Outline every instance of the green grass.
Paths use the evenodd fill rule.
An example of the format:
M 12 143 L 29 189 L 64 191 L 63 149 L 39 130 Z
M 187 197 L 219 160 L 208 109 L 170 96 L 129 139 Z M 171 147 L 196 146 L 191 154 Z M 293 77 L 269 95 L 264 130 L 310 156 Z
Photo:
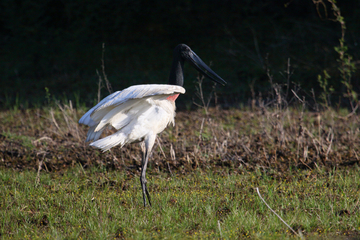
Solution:
M 37 172 L 32 170 L 18 171 L 3 168 L 0 172 L 0 211 L 2 216 L 0 233 L 3 238 L 20 239 L 111 239 L 122 238 L 131 239 L 168 238 L 172 239 L 207 238 L 218 238 L 231 239 L 248 237 L 258 239 L 294 238 L 287 227 L 261 202 L 254 188 L 259 187 L 261 194 L 270 206 L 289 224 L 297 231 L 301 230 L 305 236 L 312 237 L 320 236 L 325 237 L 337 235 L 359 235 L 360 223 L 358 216 L 360 189 L 359 169 L 357 167 L 345 170 L 338 170 L 326 173 L 313 170 L 291 171 L 284 173 L 265 173 L 260 170 L 249 172 L 244 171 L 240 174 L 229 174 L 224 171 L 215 172 L 197 170 L 190 174 L 185 175 L 178 173 L 173 176 L 162 172 L 155 174 L 151 170 L 148 176 L 148 183 L 152 199 L 153 207 L 143 208 L 138 175 L 132 175 L 125 171 L 109 171 L 93 167 L 85 170 L 79 166 L 70 169 L 62 173 L 52 173 L 40 172 L 40 184 L 36 183 Z
M 30 138 L 32 137 L 21 135 L 17 135 L 13 133 L 9 132 L 2 132 L 2 135 L 7 138 L 13 141 L 18 142 L 19 142 L 19 144 L 28 149 L 31 150 L 35 147 L 34 146 L 32 142 L 34 139 Z
M 44 109 L 11 110 L 0 113 L 0 225 L 0 239 L 147 239 L 151 238 L 190 239 L 239 239 L 247 237 L 253 239 L 288 239 L 296 237 L 262 202 L 256 192 L 257 186 L 266 201 L 296 232 L 300 231 L 308 239 L 322 239 L 343 236 L 358 238 L 360 234 L 359 208 L 360 202 L 359 147 L 359 132 L 357 128 L 357 116 L 342 117 L 335 111 L 321 112 L 319 116 L 311 112 L 292 109 L 280 112 L 269 108 L 265 112 L 254 110 L 250 111 L 209 109 L 210 116 L 205 116 L 203 111 L 178 112 L 175 127 L 166 129 L 159 137 L 159 142 L 154 148 L 147 172 L 148 185 L 152 199 L 153 207 L 144 209 L 139 181 L 140 149 L 138 143 L 121 148 L 114 148 L 109 152 L 103 153 L 87 146 L 84 141 L 87 128 L 76 123 L 86 109 L 75 109 L 70 102 L 66 104 L 55 104 Z M 38 162 L 44 162 L 38 179 Z M 176 155 L 173 159 L 170 153 L 172 148 Z

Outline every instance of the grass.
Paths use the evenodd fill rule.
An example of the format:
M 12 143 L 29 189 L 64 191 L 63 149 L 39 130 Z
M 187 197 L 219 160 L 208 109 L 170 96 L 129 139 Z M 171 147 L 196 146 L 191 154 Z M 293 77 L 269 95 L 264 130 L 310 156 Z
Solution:
M 254 190 L 258 187 L 266 202 L 297 232 L 301 232 L 307 238 L 325 238 L 343 236 L 358 238 L 360 233 L 359 208 L 360 184 L 359 171 L 360 133 L 358 129 L 358 116 L 345 111 L 330 110 L 314 113 L 298 108 L 264 108 L 223 110 L 215 108 L 208 108 L 205 115 L 203 110 L 177 113 L 175 127 L 166 129 L 160 136 L 152 154 L 147 172 L 148 184 L 153 204 L 151 208 L 143 209 L 139 178 L 141 155 L 138 143 L 104 153 L 89 147 L 84 143 L 86 127 L 77 125 L 77 121 L 86 109 L 75 109 L 70 102 L 41 109 L 13 110 L 0 112 L 0 195 L 0 210 L 2 217 L 0 232 L 2 238 L 23 239 L 47 238 L 54 239 L 134 239 L 163 238 L 185 239 L 198 238 L 221 238 L 284 239 L 297 237 L 266 207 Z
M 16 239 L 61 239 L 65 238 L 88 239 L 111 239 L 124 238 L 128 239 L 171 238 L 177 239 L 192 238 L 219 238 L 230 239 L 246 237 L 264 239 L 290 238 L 294 237 L 287 228 L 260 200 L 254 188 L 259 187 L 262 195 L 270 206 L 288 223 L 297 231 L 301 230 L 305 236 L 311 237 L 320 236 L 327 237 L 339 235 L 357 235 L 360 230 L 360 223 L 357 212 L 359 207 L 360 184 L 359 169 L 343 170 L 335 170 L 329 173 L 308 170 L 304 171 L 289 171 L 287 175 L 275 174 L 263 174 L 260 170 L 239 174 L 215 173 L 199 170 L 189 174 L 177 174 L 172 177 L 167 173 L 150 174 L 148 178 L 153 204 L 151 208 L 143 209 L 139 180 L 137 176 L 130 175 L 125 171 L 108 171 L 104 169 L 94 168 L 86 170 L 79 166 L 63 173 L 41 173 L 40 184 L 36 185 L 36 172 L 27 170 L 22 172 L 9 169 L 1 170 L 0 177 L 1 211 L 3 215 L 1 226 L 1 236 Z

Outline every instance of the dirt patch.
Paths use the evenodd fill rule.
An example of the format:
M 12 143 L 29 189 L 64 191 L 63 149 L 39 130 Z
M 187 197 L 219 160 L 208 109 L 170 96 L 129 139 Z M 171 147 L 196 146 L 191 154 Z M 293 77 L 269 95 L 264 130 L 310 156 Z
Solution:
M 280 172 L 286 172 L 291 168 L 304 169 L 350 167 L 359 164 L 360 145 L 359 128 L 359 118 L 355 115 L 347 118 L 338 116 L 336 112 L 323 112 L 319 121 L 319 114 L 309 112 L 301 113 L 289 110 L 282 112 L 260 110 L 256 111 L 222 110 L 214 108 L 209 110 L 206 116 L 202 111 L 178 112 L 176 118 L 176 126 L 168 128 L 158 137 L 151 156 L 148 171 L 157 171 L 186 173 L 198 168 L 207 169 L 217 172 L 234 172 L 249 171 L 260 168 L 266 172 L 273 170 Z M 61 172 L 72 166 L 80 165 L 84 168 L 98 166 L 110 169 L 124 169 L 132 175 L 137 173 L 140 169 L 142 153 L 139 144 L 128 145 L 123 148 L 116 147 L 104 153 L 87 145 L 84 141 L 87 127 L 78 125 L 77 120 L 82 115 L 75 109 L 69 107 L 59 110 L 35 110 L 1 112 L 0 153 L 0 166 L 7 168 L 39 170 L 39 165 L 42 170 Z M 115 130 L 109 130 L 104 134 L 111 134 Z

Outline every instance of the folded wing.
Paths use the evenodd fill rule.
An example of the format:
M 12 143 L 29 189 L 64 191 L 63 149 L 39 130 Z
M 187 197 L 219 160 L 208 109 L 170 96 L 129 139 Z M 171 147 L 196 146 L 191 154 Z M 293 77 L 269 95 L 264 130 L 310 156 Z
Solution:
M 115 92 L 105 98 L 83 115 L 79 122 L 90 127 L 88 131 L 86 141 L 97 140 L 106 127 L 111 126 L 118 130 L 130 125 L 134 120 L 136 121 L 140 115 L 152 106 L 151 102 L 155 99 L 163 99 L 175 94 L 185 93 L 185 89 L 183 87 L 175 85 L 159 84 L 151 84 L 147 85 L 135 85 L 120 91 Z M 124 143 L 118 143 L 122 145 Z

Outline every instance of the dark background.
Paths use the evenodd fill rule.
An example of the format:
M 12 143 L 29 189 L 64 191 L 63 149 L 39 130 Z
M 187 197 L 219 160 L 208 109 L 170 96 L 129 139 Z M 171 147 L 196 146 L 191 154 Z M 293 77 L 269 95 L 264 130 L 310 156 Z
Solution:
M 98 78 L 96 71 L 101 69 L 102 44 L 105 43 L 105 70 L 114 90 L 119 90 L 134 84 L 147 83 L 167 83 L 173 48 L 180 43 L 186 43 L 223 78 L 229 83 L 226 87 L 217 88 L 218 104 L 236 107 L 255 96 L 267 96 L 271 88 L 266 72 L 267 67 L 273 76 L 273 81 L 280 84 L 288 82 L 285 72 L 289 58 L 291 65 L 291 88 L 299 84 L 305 97 L 313 88 L 318 96 L 320 89 L 317 76 L 327 70 L 331 76 L 330 83 L 335 89 L 333 98 L 341 97 L 346 90 L 340 80 L 338 54 L 333 48 L 339 45 L 341 30 L 339 22 L 325 20 L 325 7 L 320 5 L 321 18 L 316 9 L 316 5 L 310 0 L 269 1 L 265 0 L 187 0 L 183 1 L 137 0 L 95 0 L 83 1 L 51 0 L 45 1 L 23 0 L 0 0 L 0 75 L 1 79 L 0 102 L 2 110 L 17 105 L 23 108 L 43 106 L 49 99 L 70 100 L 89 106 L 97 100 Z M 359 64 L 360 18 L 360 1 L 341 1 L 337 3 L 345 20 L 347 28 L 345 37 L 349 52 L 358 68 Z M 187 94 L 178 99 L 180 107 L 191 107 L 194 96 L 197 72 L 186 65 L 185 80 Z M 359 70 L 353 74 L 352 81 L 355 90 L 359 92 Z M 324 0 L 328 17 L 334 19 L 330 4 Z M 212 82 L 205 80 L 205 91 L 211 90 Z M 105 87 L 102 91 L 102 97 L 107 94 Z

